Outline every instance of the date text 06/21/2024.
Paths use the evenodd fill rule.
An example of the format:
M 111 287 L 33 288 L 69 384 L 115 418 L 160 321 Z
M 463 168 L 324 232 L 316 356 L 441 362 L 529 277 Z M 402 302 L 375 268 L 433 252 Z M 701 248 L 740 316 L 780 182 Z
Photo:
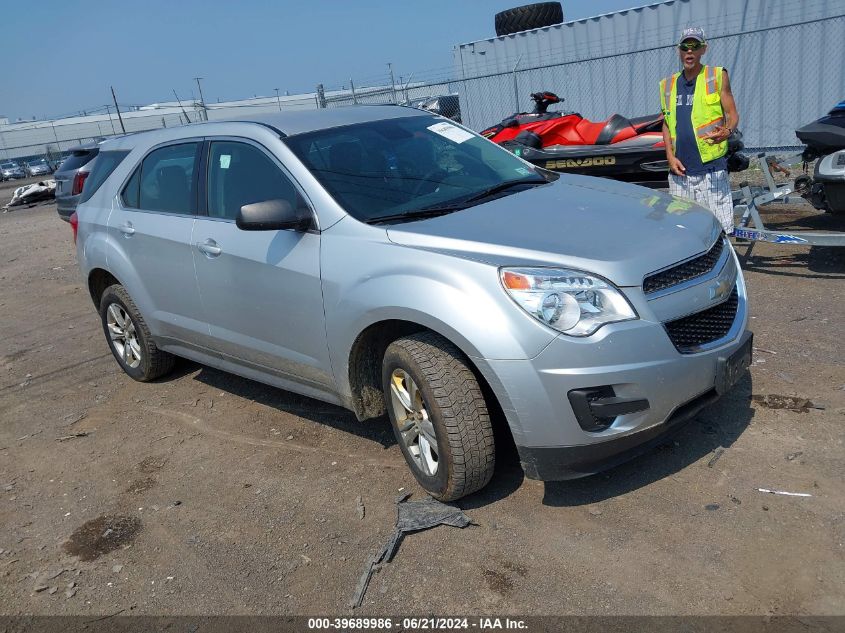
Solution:
M 431 617 L 394 619 L 390 618 L 308 618 L 308 630 L 340 630 L 344 631 L 361 630 L 392 630 L 394 626 L 401 626 L 402 630 L 431 630 L 474 629 L 482 631 L 489 630 L 525 630 L 527 626 L 524 620 L 518 619 L 491 617 L 468 618 L 464 617 L 446 618 Z

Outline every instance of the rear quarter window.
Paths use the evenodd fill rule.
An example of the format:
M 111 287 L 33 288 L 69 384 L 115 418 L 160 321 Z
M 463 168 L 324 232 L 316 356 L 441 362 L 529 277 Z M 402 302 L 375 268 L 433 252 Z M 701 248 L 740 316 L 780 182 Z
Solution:
M 84 184 L 80 200 L 80 204 L 89 200 L 122 161 L 129 153 L 128 151 L 106 151 L 99 153 L 90 173 Z

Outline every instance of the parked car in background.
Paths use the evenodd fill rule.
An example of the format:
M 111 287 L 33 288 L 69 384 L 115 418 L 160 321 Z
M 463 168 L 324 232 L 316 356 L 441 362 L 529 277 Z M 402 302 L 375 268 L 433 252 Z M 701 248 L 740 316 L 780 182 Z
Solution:
M 67 156 L 58 156 L 60 157 L 53 158 L 48 162 L 52 168 L 54 172 L 58 171 L 62 163 L 66 160 Z
M 84 184 L 90 172 L 99 150 L 99 143 L 88 143 L 71 149 L 69 155 L 63 162 L 54 175 L 56 182 L 56 192 L 57 212 L 60 218 L 67 221 L 76 208 L 82 193 Z
M 48 162 L 43 158 L 40 159 L 32 160 L 25 163 L 25 167 L 24 170 L 29 177 L 42 176 L 51 174 L 53 170 Z
M 462 122 L 459 98 L 458 94 L 443 95 L 413 100 L 407 104 L 413 107 L 425 110 L 448 118 L 460 123 Z
M 72 224 L 80 268 L 110 349 L 121 369 L 137 381 L 151 381 L 171 371 L 175 355 L 348 408 L 361 420 L 388 414 L 399 447 L 420 486 L 440 500 L 454 500 L 486 486 L 495 464 L 494 418 L 509 426 L 526 476 L 547 481 L 593 474 L 633 456 L 730 390 L 746 371 L 752 354 L 744 278 L 736 254 L 712 212 L 697 204 L 624 183 L 545 171 L 439 116 L 402 106 L 362 106 L 261 115 L 139 133 L 102 144 Z
M 18 163 L 12 161 L 0 163 L 0 180 L 6 180 L 21 179 L 26 177 L 26 174 L 23 169 Z

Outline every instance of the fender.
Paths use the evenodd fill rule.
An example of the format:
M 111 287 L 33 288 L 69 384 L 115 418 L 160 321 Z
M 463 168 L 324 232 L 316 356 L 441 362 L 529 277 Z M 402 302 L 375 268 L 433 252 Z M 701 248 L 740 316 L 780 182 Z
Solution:
M 411 322 L 436 332 L 454 344 L 478 365 L 486 359 L 526 359 L 537 356 L 557 335 L 517 307 L 500 286 L 497 268 L 488 264 L 428 252 L 422 258 L 410 256 L 418 249 L 409 249 L 408 261 L 385 272 L 384 263 L 389 258 L 377 256 L 380 248 L 390 248 L 395 262 L 397 245 L 374 245 L 353 264 L 348 263 L 342 268 L 348 281 L 323 286 L 329 352 L 339 393 L 351 396 L 349 380 L 349 354 L 358 336 L 368 327 L 381 321 L 396 320 Z M 324 275 L 335 280 L 338 272 L 324 269 Z M 378 273 L 369 276 L 367 268 L 379 268 Z

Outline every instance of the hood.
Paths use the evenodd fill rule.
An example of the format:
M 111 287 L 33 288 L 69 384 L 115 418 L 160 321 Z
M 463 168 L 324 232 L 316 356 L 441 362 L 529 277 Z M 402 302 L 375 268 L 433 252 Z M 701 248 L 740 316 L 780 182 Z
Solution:
M 525 265 L 564 266 L 598 274 L 621 286 L 640 286 L 645 275 L 705 251 L 714 243 L 721 230 L 720 224 L 709 210 L 687 200 L 641 187 L 599 178 L 565 175 L 556 181 L 440 217 L 389 226 L 388 238 L 397 244 L 441 252 L 502 266 Z

